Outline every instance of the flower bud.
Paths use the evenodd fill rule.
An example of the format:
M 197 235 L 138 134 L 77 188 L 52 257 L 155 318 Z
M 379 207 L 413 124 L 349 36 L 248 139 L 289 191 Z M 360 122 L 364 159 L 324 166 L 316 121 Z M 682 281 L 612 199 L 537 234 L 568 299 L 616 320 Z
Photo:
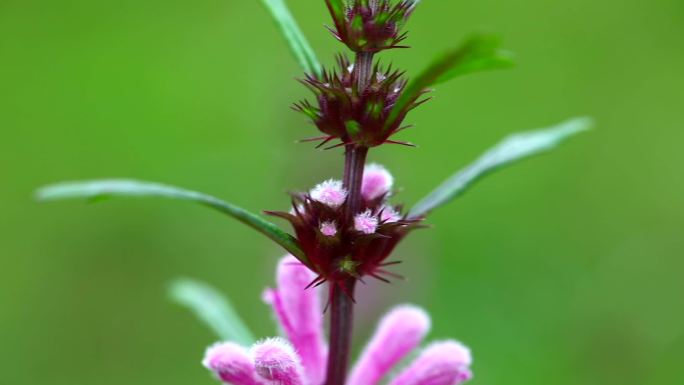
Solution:
M 460 343 L 453 341 L 445 341 L 432 344 L 426 348 L 416 360 L 389 384 L 392 385 L 458 385 L 472 378 L 472 374 L 469 368 L 472 361 L 469 349 Z
M 321 224 L 319 229 L 322 234 L 327 237 L 333 237 L 337 235 L 337 227 L 334 221 L 327 221 L 322 223 Z
M 253 362 L 245 348 L 233 343 L 228 342 L 216 344 L 208 348 L 206 352 L 202 364 L 224 382 L 237 385 L 263 385 L 262 381 L 258 379 Z
M 383 317 L 372 339 L 365 348 L 358 362 L 352 371 L 348 383 L 353 384 L 375 385 L 400 361 L 409 353 L 419 345 L 429 330 L 431 323 L 428 314 L 421 309 L 413 306 L 405 305 L 397 307 Z
M 389 193 L 394 183 L 394 179 L 390 172 L 383 166 L 378 164 L 370 164 L 365 167 L 363 177 L 361 192 L 364 199 L 368 201 L 374 200 L 380 197 L 385 196 Z
M 310 196 L 313 200 L 324 204 L 332 208 L 336 208 L 342 205 L 345 201 L 347 197 L 347 191 L 343 186 L 341 181 L 331 179 L 319 184 L 310 191 Z
M 388 205 L 386 205 L 382 207 L 379 217 L 380 215 L 380 220 L 384 223 L 388 223 L 397 222 L 402 219 L 402 217 L 400 213 L 395 209 Z
M 378 225 L 378 220 L 369 209 L 364 212 L 356 215 L 354 219 L 354 229 L 364 234 L 372 234 L 376 232 Z
M 272 338 L 256 344 L 252 348 L 252 355 L 254 359 L 256 371 L 258 375 L 265 379 L 281 385 L 300 385 L 304 384 L 304 378 L 302 369 L 299 358 L 290 344 L 284 340 L 279 338 Z
M 344 12 L 335 12 L 334 6 L 331 10 L 335 25 L 335 29 L 331 30 L 336 38 L 345 44 L 354 52 L 376 52 L 387 49 L 405 47 L 398 45 L 405 39 L 406 35 L 400 31 L 413 10 L 417 0 L 401 0 L 393 4 L 394 0 L 377 0 L 373 1 L 361 0 L 354 0 Z

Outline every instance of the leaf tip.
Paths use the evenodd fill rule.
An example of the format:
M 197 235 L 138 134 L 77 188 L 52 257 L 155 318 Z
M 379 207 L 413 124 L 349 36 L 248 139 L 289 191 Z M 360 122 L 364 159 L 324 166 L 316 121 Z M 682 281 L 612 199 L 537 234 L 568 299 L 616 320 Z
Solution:
M 582 116 L 580 117 L 572 118 L 561 124 L 557 129 L 558 131 L 563 133 L 563 137 L 567 137 L 575 135 L 583 132 L 592 130 L 595 126 L 595 120 L 588 116 Z

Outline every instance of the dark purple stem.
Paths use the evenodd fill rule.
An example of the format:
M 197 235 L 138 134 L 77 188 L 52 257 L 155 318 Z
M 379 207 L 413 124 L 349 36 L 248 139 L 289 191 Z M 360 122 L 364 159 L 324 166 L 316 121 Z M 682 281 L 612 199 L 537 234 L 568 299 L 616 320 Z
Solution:
M 354 145 L 347 145 L 345 155 L 345 164 L 344 179 L 343 183 L 348 192 L 346 203 L 346 209 L 345 214 L 347 223 L 351 223 L 354 215 L 358 213 L 361 201 L 361 187 L 367 154 L 368 154 L 368 148 Z
M 351 277 L 344 280 L 331 283 L 330 299 L 331 303 L 329 351 L 326 380 L 325 385 L 345 385 L 350 358 L 353 321 L 353 299 L 356 279 Z M 352 226 L 354 216 L 359 210 L 361 206 L 361 188 L 368 148 L 354 144 L 348 144 L 345 149 L 344 186 L 348 192 L 345 208 L 345 221 L 348 226 Z M 357 53 L 355 68 L 359 93 L 363 93 L 371 79 L 373 53 Z
M 353 295 L 355 284 L 355 279 L 351 278 L 338 284 L 332 284 L 331 293 L 331 320 L 329 352 L 327 371 L 326 385 L 345 385 L 348 366 L 350 359 L 352 330 L 353 326 L 353 302 L 350 296 Z M 344 289 L 340 286 L 344 284 Z
M 369 52 L 360 52 L 356 54 L 355 68 L 357 84 L 359 94 L 363 93 L 371 80 L 372 73 L 372 66 L 373 58 L 374 54 Z

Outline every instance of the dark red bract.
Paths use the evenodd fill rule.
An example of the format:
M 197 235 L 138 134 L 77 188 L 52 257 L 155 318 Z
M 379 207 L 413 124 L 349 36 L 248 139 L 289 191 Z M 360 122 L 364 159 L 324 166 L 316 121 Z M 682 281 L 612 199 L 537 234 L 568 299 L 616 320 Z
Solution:
M 362 199 L 361 214 L 375 219 L 378 223 L 375 231 L 369 234 L 360 231 L 354 219 L 350 221 L 345 218 L 345 204 L 338 207 L 333 207 L 312 199 L 311 194 L 293 194 L 293 210 L 289 212 L 266 212 L 268 214 L 284 218 L 291 223 L 300 246 L 307 258 L 311 269 L 319 275 L 312 285 L 320 284 L 324 282 L 342 282 L 351 278 L 361 279 L 365 276 L 371 276 L 384 281 L 393 274 L 382 268 L 398 262 L 387 262 L 386 260 L 398 243 L 411 231 L 421 226 L 421 219 L 408 219 L 399 213 L 399 208 L 387 204 L 384 196 L 370 200 Z M 334 226 L 334 234 L 327 226 Z
M 384 70 L 378 65 L 374 66 L 370 81 L 363 90 L 358 87 L 357 73 L 346 57 L 338 56 L 338 69 L 330 72 L 325 71 L 320 79 L 310 75 L 301 81 L 317 96 L 317 106 L 306 100 L 295 104 L 294 109 L 307 115 L 325 136 L 317 139 L 323 140 L 323 145 L 334 139 L 339 139 L 344 144 L 353 144 L 366 147 L 373 147 L 385 143 L 410 144 L 391 140 L 391 136 L 403 129 L 402 123 L 407 113 L 422 102 L 415 99 L 399 111 L 392 111 L 407 82 L 401 71 L 394 70 L 390 67 Z
M 349 47 L 353 52 L 368 52 L 372 53 L 391 48 L 407 48 L 399 44 L 406 38 L 406 33 L 402 33 L 401 29 L 414 9 L 415 0 L 402 0 L 395 3 L 391 0 L 357 0 L 348 6 L 343 19 L 335 18 L 335 28 L 330 29 L 334 36 Z

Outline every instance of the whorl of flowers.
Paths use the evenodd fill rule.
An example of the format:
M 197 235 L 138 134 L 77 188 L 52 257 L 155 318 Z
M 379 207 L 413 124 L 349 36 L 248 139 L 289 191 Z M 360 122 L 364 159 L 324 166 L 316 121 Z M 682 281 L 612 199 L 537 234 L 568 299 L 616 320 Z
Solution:
M 374 147 L 385 143 L 404 144 L 408 143 L 388 139 L 407 126 L 401 126 L 407 113 L 428 99 L 418 100 L 423 93 L 419 93 L 397 111 L 393 110 L 396 102 L 408 83 L 401 71 L 390 68 L 383 69 L 378 63 L 372 67 L 372 75 L 366 83 L 358 80 L 359 73 L 344 55 L 339 55 L 338 60 L 338 69 L 329 72 L 324 71 L 320 78 L 308 73 L 303 82 L 316 96 L 316 105 L 306 100 L 296 103 L 294 109 L 307 115 L 325 136 L 312 139 L 321 140 L 321 147 L 336 138 L 342 142 L 327 148 L 332 148 L 343 145 L 353 145 L 367 147 Z
M 395 264 L 400 261 L 386 261 L 397 244 L 411 231 L 420 227 L 420 219 L 410 219 L 400 213 L 402 208 L 389 204 L 394 178 L 383 166 L 372 164 L 365 167 L 361 188 L 361 202 L 353 216 L 349 217 L 345 214 L 347 210 L 347 192 L 339 181 L 329 180 L 317 185 L 307 193 L 293 193 L 292 211 L 288 212 L 268 212 L 269 214 L 286 219 L 291 223 L 298 241 L 309 262 L 309 267 L 318 275 L 309 285 L 319 285 L 325 282 L 339 283 L 351 278 L 359 279 L 365 276 L 370 276 L 383 281 L 395 275 L 386 270 L 387 266 Z
M 330 30 L 336 38 L 345 44 L 351 50 L 355 52 L 374 52 L 394 48 L 407 48 L 399 44 L 406 38 L 406 33 L 402 33 L 401 30 L 416 5 L 417 0 L 364 0 L 354 1 L 348 4 L 342 4 L 338 1 L 325 0 L 333 17 L 334 25 Z

